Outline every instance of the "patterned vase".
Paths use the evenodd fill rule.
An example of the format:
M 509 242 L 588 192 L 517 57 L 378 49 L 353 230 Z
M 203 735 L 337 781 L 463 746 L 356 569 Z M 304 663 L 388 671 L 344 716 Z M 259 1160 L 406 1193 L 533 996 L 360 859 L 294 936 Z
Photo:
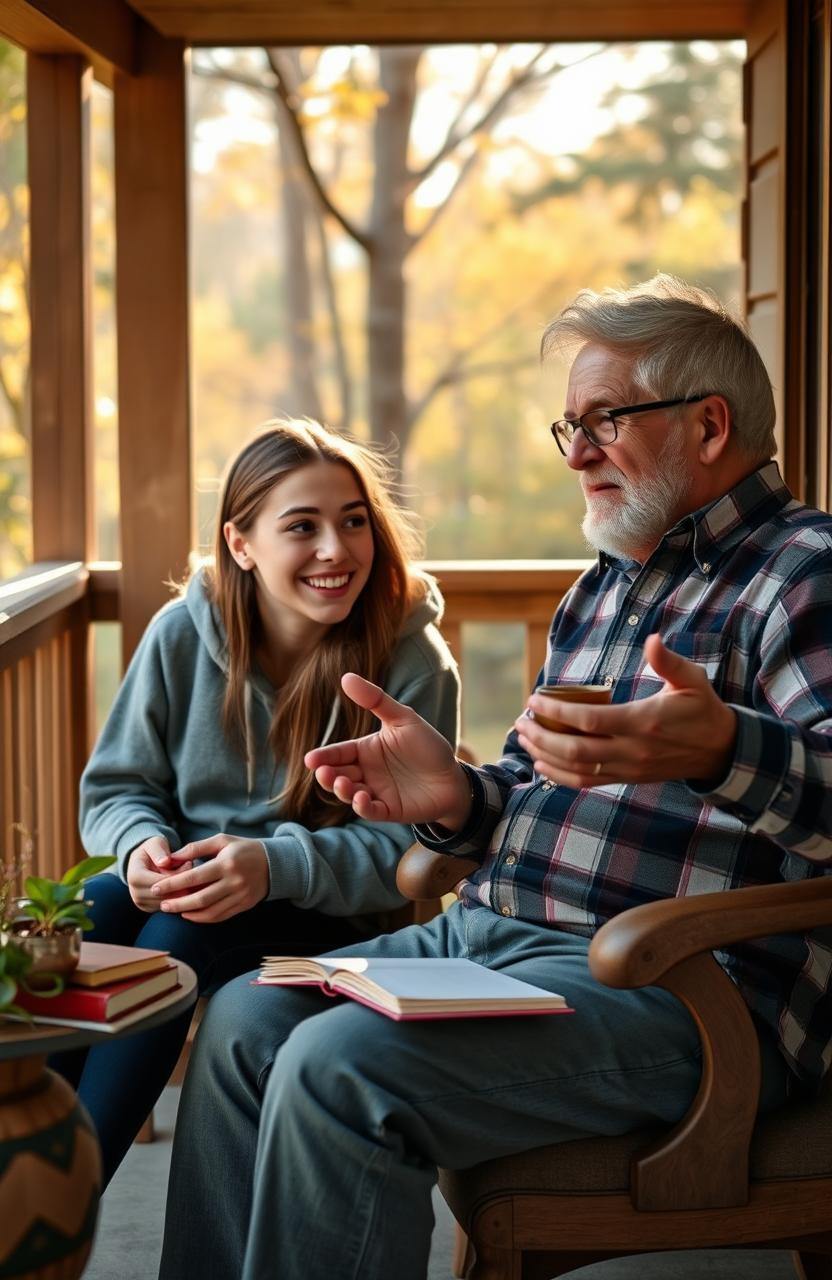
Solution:
M 92 1247 L 101 1186 L 101 1162 L 97 1139 L 90 1121 L 69 1084 L 45 1067 L 45 1056 L 0 1060 L 0 1280 L 78 1280 Z

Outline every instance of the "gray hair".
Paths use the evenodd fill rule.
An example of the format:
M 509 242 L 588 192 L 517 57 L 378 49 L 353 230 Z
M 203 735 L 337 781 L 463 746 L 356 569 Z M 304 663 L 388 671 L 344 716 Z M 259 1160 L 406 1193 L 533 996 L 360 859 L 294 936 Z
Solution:
M 731 314 L 712 291 L 689 284 L 661 272 L 649 280 L 625 289 L 582 290 L 545 329 L 541 344 L 541 357 L 593 343 L 633 357 L 632 373 L 635 387 L 647 398 L 664 399 L 683 398 L 703 393 L 724 395 L 731 410 L 735 440 L 739 448 L 756 459 L 769 459 L 777 451 L 774 434 L 775 409 L 771 383 L 760 354 L 740 320 Z

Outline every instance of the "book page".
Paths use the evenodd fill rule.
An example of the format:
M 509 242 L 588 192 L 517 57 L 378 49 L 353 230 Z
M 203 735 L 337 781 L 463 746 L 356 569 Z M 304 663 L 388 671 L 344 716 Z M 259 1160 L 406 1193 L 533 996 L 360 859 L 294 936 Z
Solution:
M 472 1003 L 483 1001 L 520 1005 L 525 1002 L 532 1004 L 566 1002 L 554 993 L 465 959 L 439 959 L 427 958 L 401 959 L 387 958 L 364 960 L 360 969 L 351 957 L 348 961 L 317 958 L 319 963 L 328 968 L 362 975 L 355 989 L 361 989 L 360 980 L 368 981 L 403 1002 L 418 1000 Z M 346 976 L 343 983 L 333 974 L 332 984 L 349 989 L 351 984 Z

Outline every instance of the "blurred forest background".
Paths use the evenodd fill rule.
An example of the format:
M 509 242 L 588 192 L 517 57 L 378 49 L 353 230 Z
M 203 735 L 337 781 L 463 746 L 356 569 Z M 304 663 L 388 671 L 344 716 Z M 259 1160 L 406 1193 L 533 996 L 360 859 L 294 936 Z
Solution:
M 264 419 L 285 413 L 314 416 L 386 448 L 399 466 L 406 500 L 420 515 L 433 559 L 583 557 L 580 493 L 548 435 L 548 423 L 563 410 L 564 370 L 539 370 L 537 347 L 545 321 L 580 287 L 634 282 L 661 268 L 709 285 L 736 306 L 740 285 L 741 108 L 742 42 L 194 50 L 191 67 L 195 545 L 206 551 L 224 461 Z M 0 42 L 0 579 L 29 563 L 27 224 L 25 58 L 15 47 Z M 95 487 L 99 558 L 118 559 L 117 404 L 114 319 L 115 275 L 111 93 L 97 84 L 93 94 L 95 393 Z M 484 668 L 505 667 L 516 707 L 520 629 L 480 628 L 466 632 L 466 673 L 474 685 Z

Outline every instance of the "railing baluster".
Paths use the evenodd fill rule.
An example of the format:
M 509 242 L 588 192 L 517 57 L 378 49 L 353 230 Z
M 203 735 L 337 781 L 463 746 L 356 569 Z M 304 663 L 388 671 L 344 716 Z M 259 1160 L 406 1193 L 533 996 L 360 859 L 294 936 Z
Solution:
M 0 673 L 0 760 L 0 865 L 11 861 L 12 844 L 10 826 L 14 818 L 16 759 L 17 761 L 14 704 L 14 670 L 5 670 Z
M 36 805 L 37 801 L 36 728 L 34 685 L 34 660 L 31 655 L 22 659 L 18 665 L 15 694 L 18 747 L 19 752 L 17 782 L 12 821 L 21 824 L 26 834 L 23 839 L 30 837 L 37 843 L 38 839 Z M 21 848 L 21 839 L 15 840 L 15 847 Z

